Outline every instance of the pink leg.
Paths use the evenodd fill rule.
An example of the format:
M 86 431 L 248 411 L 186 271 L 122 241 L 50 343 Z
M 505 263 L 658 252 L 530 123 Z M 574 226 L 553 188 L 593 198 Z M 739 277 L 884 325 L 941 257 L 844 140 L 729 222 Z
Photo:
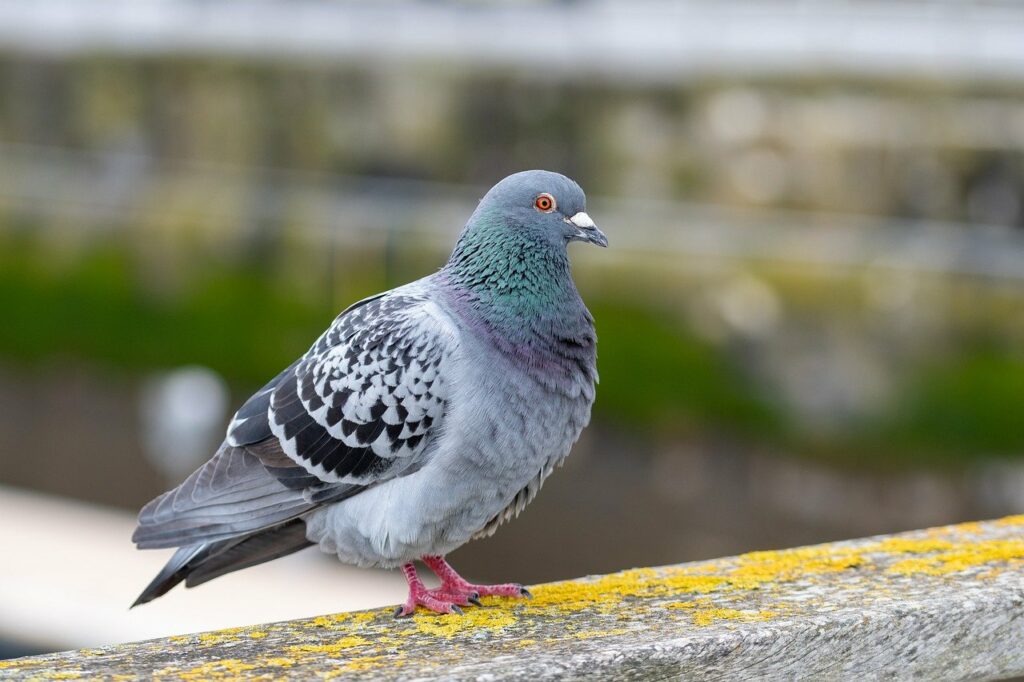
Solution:
M 461 577 L 445 560 L 442 556 L 423 556 L 422 561 L 443 581 L 439 589 L 430 591 L 436 597 L 461 597 L 466 601 L 457 601 L 462 604 L 469 603 L 479 604 L 478 597 L 491 595 L 502 596 L 520 596 L 532 598 L 528 590 L 518 583 L 509 583 L 493 585 L 480 585 L 470 583 Z
M 404 605 L 397 607 L 395 613 L 396 617 L 410 616 L 415 612 L 417 605 L 421 605 L 432 611 L 443 614 L 452 613 L 462 614 L 462 609 L 456 604 L 460 603 L 465 604 L 466 600 L 450 599 L 426 588 L 418 576 L 414 564 L 410 562 L 401 566 L 409 587 L 409 595 Z

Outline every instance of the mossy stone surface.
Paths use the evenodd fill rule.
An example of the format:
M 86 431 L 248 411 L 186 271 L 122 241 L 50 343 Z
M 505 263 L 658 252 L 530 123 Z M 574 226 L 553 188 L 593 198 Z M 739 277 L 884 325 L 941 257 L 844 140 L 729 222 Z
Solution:
M 483 607 L 467 608 L 464 617 L 418 614 L 411 619 L 395 620 L 389 608 L 18 659 L 0 662 L 0 677 L 16 679 L 153 679 L 170 680 L 318 678 L 385 679 L 493 679 L 538 678 L 584 679 L 603 674 L 621 679 L 681 678 L 694 679 L 917 677 L 936 679 L 995 679 L 1024 674 L 1024 516 L 781 551 L 755 552 L 731 558 L 624 572 L 532 587 L 533 601 L 485 599 Z

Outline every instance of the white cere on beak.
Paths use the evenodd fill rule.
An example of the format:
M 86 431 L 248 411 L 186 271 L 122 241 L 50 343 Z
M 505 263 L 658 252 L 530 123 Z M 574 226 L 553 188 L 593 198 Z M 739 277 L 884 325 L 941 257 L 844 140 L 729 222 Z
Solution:
M 579 212 L 567 220 L 578 227 L 586 229 L 595 227 L 595 223 L 586 212 Z

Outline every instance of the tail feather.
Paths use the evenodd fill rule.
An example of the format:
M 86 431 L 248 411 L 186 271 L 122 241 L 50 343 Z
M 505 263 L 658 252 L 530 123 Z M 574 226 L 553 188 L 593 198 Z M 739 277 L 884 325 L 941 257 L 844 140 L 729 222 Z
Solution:
M 270 531 L 251 535 L 200 563 L 186 576 L 185 587 L 193 587 L 228 573 L 253 566 L 285 556 L 312 545 L 306 537 L 306 525 L 301 519 L 296 519 Z
M 203 544 L 184 546 L 178 550 L 132 604 L 131 608 L 144 604 L 165 594 L 171 589 L 186 578 L 190 568 L 188 563 L 194 559 L 202 561 L 202 557 L 208 555 L 209 545 Z
M 305 534 L 305 522 L 301 519 L 293 519 L 285 523 L 249 535 L 211 542 L 190 545 L 180 548 L 134 602 L 132 607 L 149 602 L 165 594 L 182 581 L 190 588 L 231 572 L 257 565 L 295 552 L 311 545 Z

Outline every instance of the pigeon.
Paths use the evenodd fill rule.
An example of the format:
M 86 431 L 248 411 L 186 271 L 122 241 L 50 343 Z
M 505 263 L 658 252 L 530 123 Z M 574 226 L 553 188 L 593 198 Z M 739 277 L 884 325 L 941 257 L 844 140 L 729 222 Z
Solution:
M 139 549 L 179 548 L 132 606 L 152 601 L 182 582 L 188 587 L 316 545 L 350 565 L 401 569 L 409 585 L 408 600 L 395 611 L 398 616 L 411 616 L 419 606 L 436 613 L 457 613 L 486 595 L 530 597 L 521 583 L 481 585 L 463 579 L 444 556 L 472 539 L 487 537 L 523 510 L 588 425 L 597 382 L 595 326 L 572 278 L 566 245 L 576 241 L 607 247 L 608 240 L 585 211 L 585 194 L 575 181 L 555 172 L 535 170 L 511 174 L 486 193 L 465 225 L 445 266 L 427 277 L 365 299 L 346 308 L 304 354 L 245 402 L 231 420 L 224 441 L 213 456 L 181 484 L 143 506 L 132 539 Z M 438 575 L 440 587 L 428 590 L 417 573 L 416 559 Z

